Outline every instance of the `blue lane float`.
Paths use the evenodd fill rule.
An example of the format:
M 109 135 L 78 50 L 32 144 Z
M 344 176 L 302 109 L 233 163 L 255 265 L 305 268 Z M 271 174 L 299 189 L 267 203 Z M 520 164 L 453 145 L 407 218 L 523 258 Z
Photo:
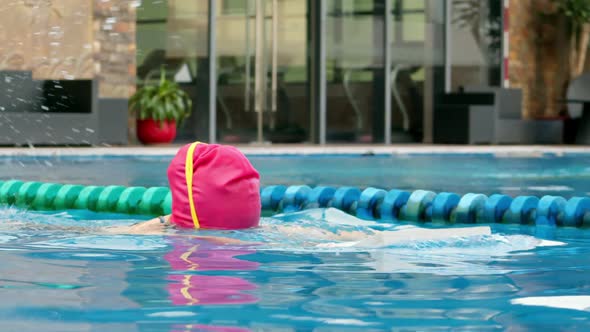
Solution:
M 328 207 L 332 207 L 354 215 L 356 215 L 357 206 L 361 195 L 361 191 L 357 188 L 351 187 L 341 187 L 335 191 L 333 199 L 328 203 Z M 372 188 L 368 188 L 367 190 L 374 189 Z M 264 205 L 263 207 L 264 211 Z
M 432 210 L 431 206 L 436 196 L 436 193 L 430 191 L 420 190 L 416 190 L 409 196 L 408 200 L 404 206 L 400 210 L 400 214 L 399 219 L 404 220 L 416 222 L 426 222 L 432 220 Z
M 378 206 L 384 199 L 387 193 L 385 190 L 378 189 L 374 188 L 369 188 L 362 192 L 361 193 L 357 205 L 356 214 L 359 218 L 364 219 L 372 220 L 379 219 L 378 213 L 379 211 Z
M 482 216 L 482 220 L 485 220 L 490 223 L 499 223 L 503 221 L 504 214 L 510 207 L 512 203 L 513 198 L 506 195 L 498 194 L 494 194 L 487 199 L 483 208 Z
M 563 212 L 563 226 L 576 227 L 586 226 L 590 225 L 590 213 L 587 212 L 590 211 L 590 198 L 584 197 L 572 197 L 566 204 L 565 208 Z
M 320 186 L 313 189 L 309 194 L 306 204 L 305 209 L 319 208 L 326 208 L 330 203 L 335 195 L 336 189 L 331 187 Z
M 380 220 L 393 221 L 399 220 L 400 210 L 405 206 L 410 197 L 410 193 L 400 190 L 390 190 L 385 196 L 381 203 L 380 212 Z
M 460 202 L 461 197 L 454 193 L 450 193 L 445 192 L 437 194 L 432 203 L 432 208 L 431 221 L 434 223 L 445 223 L 449 220 L 451 220 L 451 215 Z
M 363 190 L 353 187 L 334 188 L 325 186 L 312 188 L 304 185 L 287 187 L 279 185 L 261 188 L 262 212 L 266 215 L 287 212 L 293 212 L 307 209 L 333 207 L 363 219 L 387 222 L 402 221 L 449 224 L 456 223 L 500 223 L 545 226 L 586 227 L 590 226 L 590 197 L 575 197 L 568 199 L 557 196 L 545 196 L 541 197 L 525 196 L 511 197 L 499 194 L 488 196 L 471 192 L 462 196 L 453 193 L 418 190 L 411 192 L 396 189 L 387 191 L 382 189 L 369 187 Z M 12 180 L 0 182 L 0 204 L 35 210 L 44 211 L 78 209 L 100 212 L 133 214 L 146 216 L 163 215 L 171 213 L 172 197 L 168 188 L 163 187 L 86 186 L 71 184 L 60 184 Z
M 302 210 L 308 200 L 310 194 L 312 190 L 309 186 L 291 186 L 286 189 L 283 198 L 282 204 L 283 208 L 282 207 L 283 212 L 294 212 Z
M 483 219 L 483 213 L 486 200 L 487 201 L 488 197 L 482 194 L 468 193 L 461 198 L 451 214 L 451 221 L 454 223 L 469 224 L 481 222 L 489 222 Z

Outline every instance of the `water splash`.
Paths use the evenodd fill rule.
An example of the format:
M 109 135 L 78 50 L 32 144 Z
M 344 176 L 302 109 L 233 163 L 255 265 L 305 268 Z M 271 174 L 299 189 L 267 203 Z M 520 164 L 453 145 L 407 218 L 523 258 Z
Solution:
M 104 236 L 98 235 L 90 235 L 88 236 L 81 236 L 70 238 L 35 242 L 29 245 L 30 247 L 51 248 L 96 249 L 105 250 L 128 251 L 151 251 L 165 248 L 169 245 L 162 236 L 137 236 L 115 235 Z
M 498 268 L 489 262 L 511 260 L 524 255 L 531 255 L 536 248 L 564 245 L 560 242 L 543 240 L 532 236 L 517 234 L 513 235 L 492 233 L 489 227 L 473 227 L 427 228 L 395 223 L 385 224 L 361 220 L 335 209 L 317 209 L 282 215 L 262 219 L 260 228 L 240 231 L 199 231 L 199 235 L 222 237 L 240 240 L 244 245 L 259 251 L 270 251 L 300 253 L 304 252 L 331 257 L 335 255 L 363 255 L 367 257 L 362 266 L 376 272 L 407 272 L 446 275 L 459 274 L 501 274 L 509 272 L 506 268 Z M 92 214 L 87 212 L 75 211 L 55 213 L 40 213 L 7 208 L 0 210 L 0 244 L 5 245 L 27 238 L 37 238 L 42 234 L 46 239 L 29 242 L 28 246 L 48 248 L 83 249 L 118 251 L 149 251 L 160 250 L 168 246 L 168 237 L 180 235 L 172 232 L 160 236 L 114 235 L 104 234 L 103 227 L 113 225 L 126 225 L 139 221 L 115 215 Z M 230 249 L 239 249 L 242 245 L 231 244 Z

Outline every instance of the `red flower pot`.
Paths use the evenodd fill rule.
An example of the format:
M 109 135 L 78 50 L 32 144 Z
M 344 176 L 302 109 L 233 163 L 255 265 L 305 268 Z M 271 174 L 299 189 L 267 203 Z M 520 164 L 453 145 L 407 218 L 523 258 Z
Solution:
M 176 121 L 172 120 L 168 120 L 164 122 L 155 121 L 152 119 L 139 120 L 138 118 L 137 123 L 137 136 L 140 141 L 145 144 L 171 143 L 175 139 L 176 135 Z

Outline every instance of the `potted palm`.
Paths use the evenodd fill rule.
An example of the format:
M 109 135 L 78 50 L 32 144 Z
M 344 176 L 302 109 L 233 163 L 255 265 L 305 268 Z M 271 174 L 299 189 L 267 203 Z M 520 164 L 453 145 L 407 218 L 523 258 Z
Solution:
M 553 3 L 556 5 L 557 13 L 565 17 L 569 36 L 569 42 L 570 46 L 569 53 L 569 78 L 572 79 L 583 73 L 585 65 L 588 48 L 590 41 L 590 1 L 586 0 L 553 0 Z
M 140 142 L 145 144 L 168 143 L 172 142 L 176 136 L 176 130 L 190 114 L 192 110 L 192 102 L 189 96 L 174 82 L 167 79 L 164 71 L 162 71 L 158 85 L 145 85 L 137 90 L 130 99 L 129 104 L 129 109 L 136 116 L 137 126 L 137 136 Z

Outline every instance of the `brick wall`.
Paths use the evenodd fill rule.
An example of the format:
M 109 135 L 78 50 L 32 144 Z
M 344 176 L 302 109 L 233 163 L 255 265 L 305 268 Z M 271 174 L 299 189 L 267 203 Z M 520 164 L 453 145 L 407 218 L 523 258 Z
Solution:
M 94 38 L 96 73 L 99 83 L 99 96 L 110 98 L 128 98 L 135 90 L 136 60 L 136 43 L 135 39 L 136 27 L 136 12 L 137 0 L 94 0 L 93 15 Z

